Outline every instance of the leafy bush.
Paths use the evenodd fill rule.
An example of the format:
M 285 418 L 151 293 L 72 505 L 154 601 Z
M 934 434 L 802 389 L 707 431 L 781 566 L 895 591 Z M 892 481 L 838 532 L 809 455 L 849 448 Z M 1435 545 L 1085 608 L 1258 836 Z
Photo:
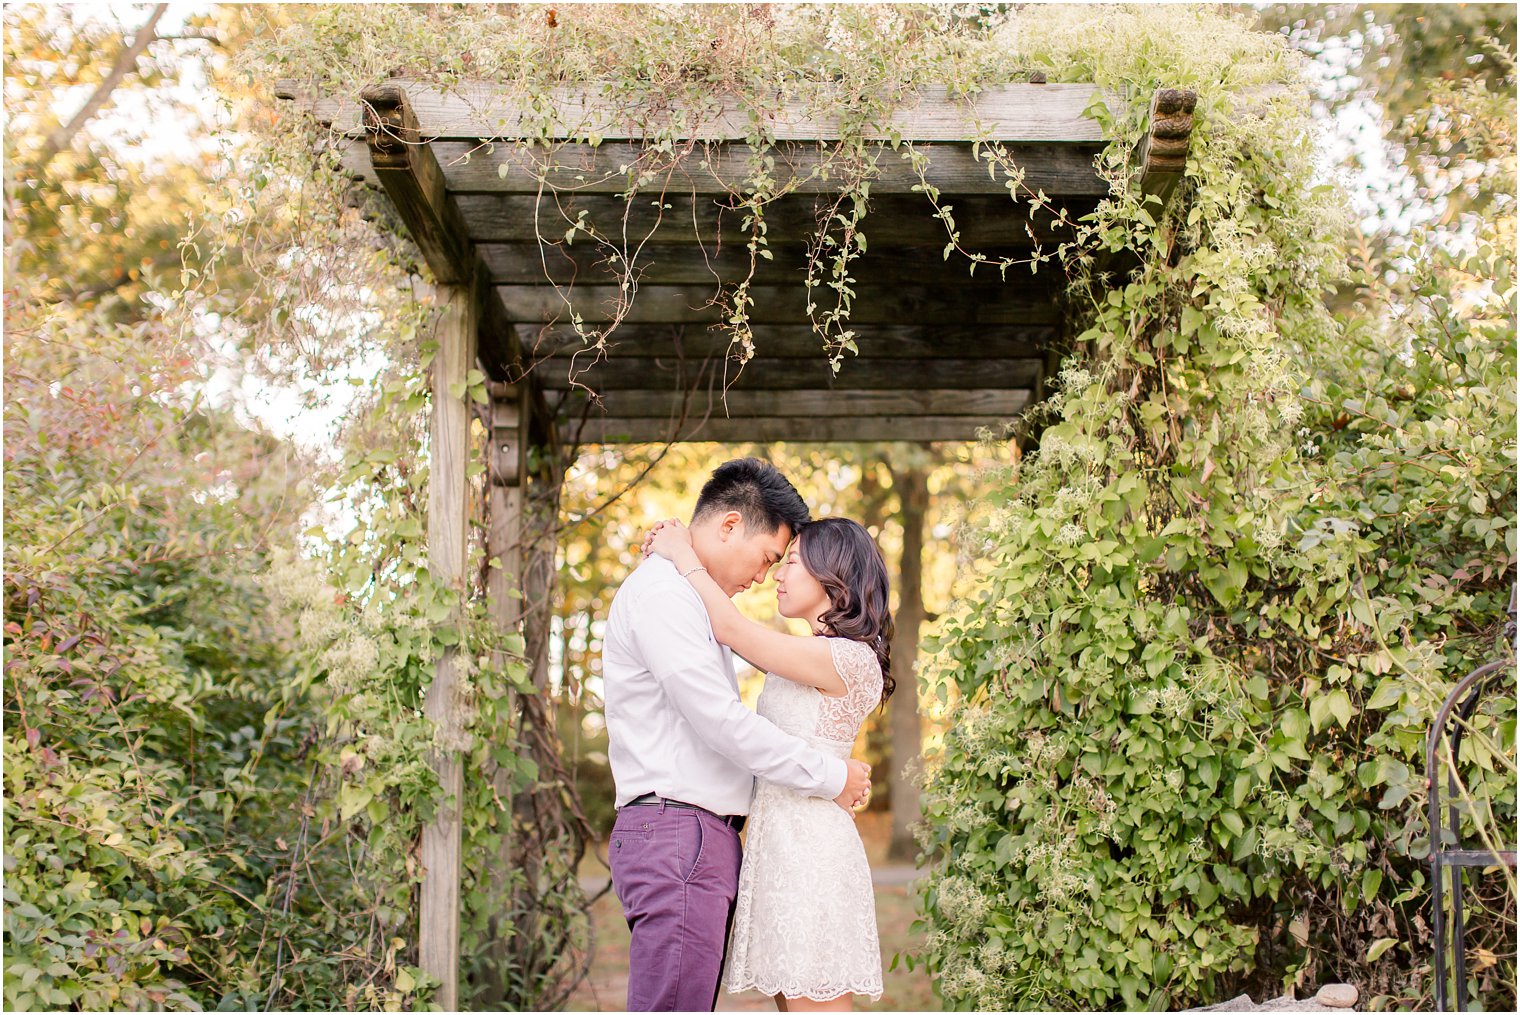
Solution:
M 1141 11 L 1096 11 L 1025 31 L 1058 73 L 1126 86 L 1141 96 L 1162 85 L 1197 87 L 1200 101 L 1185 182 L 1164 217 L 1111 162 L 1119 186 L 1064 255 L 1078 277 L 1070 295 L 1077 342 L 1043 417 L 1038 452 L 1008 469 L 984 537 L 986 591 L 946 621 L 934 645 L 931 682 L 962 701 L 927 784 L 924 844 L 935 869 L 924 893 L 930 964 L 956 1008 L 1178 1006 L 1211 1001 L 1242 987 L 1352 979 L 1383 1003 L 1414 1004 L 1428 988 L 1421 745 L 1426 724 L 1456 679 L 1506 650 L 1497 638 L 1515 562 L 1515 332 L 1511 219 L 1485 227 L 1475 255 L 1412 250 L 1397 291 L 1376 275 L 1361 278 L 1362 313 L 1332 319 L 1324 297 L 1347 276 L 1336 196 L 1316 183 L 1305 103 L 1261 86 L 1295 80 L 1290 57 L 1275 40 L 1212 13 L 1164 27 Z M 1468 831 L 1506 837 L 1515 820 L 1514 703 L 1499 694 L 1480 713 L 1462 759 L 1472 796 Z M 1473 933 L 1489 939 L 1488 1004 L 1514 1001 L 1513 882 Z M 1132 282 L 1104 291 L 1096 274 L 1103 252 L 1127 247 L 1143 255 Z M 1121 114 L 1111 160 L 1122 160 L 1140 124 Z
M 32 307 L 7 320 L 5 655 L 6 1003 L 20 1009 L 249 1005 L 263 1002 L 264 977 L 248 975 L 270 910 L 268 887 L 283 859 L 282 837 L 294 837 L 305 777 L 310 717 L 290 713 L 291 649 L 254 578 L 271 533 L 289 533 L 302 503 L 280 447 L 175 393 L 195 370 L 187 356 L 163 355 L 171 346 L 155 321 L 119 326 L 65 307 Z
M 532 760 L 518 758 L 503 702 L 510 688 L 529 689 L 518 636 L 496 634 L 478 601 L 460 630 L 438 624 L 457 596 L 430 579 L 413 496 L 426 474 L 396 469 L 392 486 L 375 476 L 376 457 L 398 457 L 405 440 L 357 457 L 348 477 L 385 503 L 362 538 L 341 544 L 324 559 L 296 553 L 301 517 L 313 507 L 294 451 L 186 395 L 198 387 L 200 363 L 177 349 L 161 316 L 125 325 L 63 305 L 17 302 L 7 320 L 5 663 L 6 1002 L 17 1009 L 290 1008 L 394 1008 L 424 1000 L 429 982 L 409 960 L 415 932 L 416 839 L 434 809 L 438 783 L 427 759 L 435 734 L 419 709 L 441 643 L 464 641 L 470 660 L 505 648 L 499 663 L 472 663 L 466 691 L 479 699 L 464 762 L 475 772 L 502 767 L 508 792 L 532 782 Z M 466 802 L 465 938 L 483 952 L 519 918 L 498 906 L 514 875 L 492 876 L 506 824 L 493 782 L 476 779 Z M 474 978 L 507 977 L 499 956 L 470 955 Z M 425 370 L 414 363 L 390 394 L 425 393 Z

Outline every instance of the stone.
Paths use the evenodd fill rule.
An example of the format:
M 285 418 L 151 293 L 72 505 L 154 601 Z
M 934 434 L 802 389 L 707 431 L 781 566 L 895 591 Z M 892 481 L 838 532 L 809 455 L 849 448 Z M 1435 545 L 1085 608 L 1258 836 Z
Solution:
M 1315 996 L 1315 1000 L 1326 1007 L 1349 1009 L 1354 1007 L 1358 1000 L 1359 994 L 1358 988 L 1351 984 L 1338 983 L 1324 985 Z

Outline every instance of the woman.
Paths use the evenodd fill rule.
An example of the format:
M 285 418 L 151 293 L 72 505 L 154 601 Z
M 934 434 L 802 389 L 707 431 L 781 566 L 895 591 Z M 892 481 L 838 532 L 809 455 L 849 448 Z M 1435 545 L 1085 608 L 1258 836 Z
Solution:
M 893 692 L 889 654 L 892 631 L 887 570 L 878 547 L 863 527 L 848 519 L 828 518 L 806 524 L 776 574 L 778 611 L 785 617 L 807 620 L 815 637 L 797 637 L 748 620 L 700 565 L 685 527 L 677 520 L 661 521 L 645 541 L 645 550 L 669 558 L 702 597 L 717 640 L 767 673 L 756 711 L 782 729 L 842 758 L 849 758 L 863 719 Z M 853 819 L 831 801 L 806 797 L 763 780 L 756 780 L 724 981 L 730 994 L 756 988 L 772 996 L 780 1011 L 850 1011 L 855 993 L 881 998 L 882 972 L 870 870 Z

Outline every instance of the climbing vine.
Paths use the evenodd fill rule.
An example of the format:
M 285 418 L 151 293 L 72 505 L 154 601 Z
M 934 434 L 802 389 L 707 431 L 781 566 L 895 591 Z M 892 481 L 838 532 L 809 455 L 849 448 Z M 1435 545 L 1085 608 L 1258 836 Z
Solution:
M 982 529 L 984 590 L 947 620 L 934 643 L 931 686 L 961 702 L 926 786 L 925 856 L 935 867 L 924 895 L 929 961 L 947 1001 L 965 1009 L 1176 1007 L 1345 979 L 1359 984 L 1372 1007 L 1429 1004 L 1430 980 L 1422 737 L 1443 696 L 1468 670 L 1513 650 L 1499 635 L 1515 569 L 1515 352 L 1513 218 L 1480 224 L 1467 252 L 1454 253 L 1432 236 L 1392 259 L 1398 279 L 1349 259 L 1344 211 L 1313 165 L 1313 131 L 1291 56 L 1275 37 L 1243 31 L 1231 18 L 1200 17 L 1174 33 L 1140 13 L 1107 11 L 1027 40 L 1057 76 L 1150 90 L 1166 84 L 1198 89 L 1197 124 L 1182 190 L 1164 211 L 1131 181 L 1123 159 L 1143 123 L 1117 109 L 1107 165 L 1115 191 L 1059 255 L 1074 277 L 1068 296 L 1077 336 L 1052 398 L 1025 422 L 1039 433 L 1038 451 L 1007 470 Z M 1464 834 L 1473 845 L 1506 842 L 1515 821 L 1515 708 L 1503 692 L 1475 715 L 1461 762 Z M 1480 879 L 1469 927 L 1471 990 L 1494 1008 L 1514 1005 L 1514 879 L 1502 868 Z M 1514 114 L 1512 100 L 1469 93 L 1457 108 L 1476 134 Z M 1326 293 L 1353 291 L 1360 313 L 1332 317 Z M 1139 254 L 1132 278 L 1111 274 L 1119 250 Z

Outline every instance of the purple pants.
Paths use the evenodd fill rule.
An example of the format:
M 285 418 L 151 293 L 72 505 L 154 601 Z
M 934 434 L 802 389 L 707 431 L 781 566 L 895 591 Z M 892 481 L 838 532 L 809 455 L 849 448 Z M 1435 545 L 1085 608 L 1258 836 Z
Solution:
M 730 926 L 733 918 L 741 856 L 739 833 L 710 812 L 657 805 L 630 805 L 619 811 L 608 845 L 612 882 L 631 931 L 627 1011 L 712 1011 L 716 1005 Z

